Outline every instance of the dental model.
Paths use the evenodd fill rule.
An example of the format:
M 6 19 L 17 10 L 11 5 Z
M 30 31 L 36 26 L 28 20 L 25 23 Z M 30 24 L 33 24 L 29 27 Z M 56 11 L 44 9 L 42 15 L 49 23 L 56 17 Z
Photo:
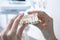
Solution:
M 38 20 L 37 13 L 33 14 L 27 15 L 22 16 L 24 17 L 20 20 L 20 24 L 24 24 L 22 23 L 26 24 L 24 23 L 29 24 L 34 24 L 38 23 Z

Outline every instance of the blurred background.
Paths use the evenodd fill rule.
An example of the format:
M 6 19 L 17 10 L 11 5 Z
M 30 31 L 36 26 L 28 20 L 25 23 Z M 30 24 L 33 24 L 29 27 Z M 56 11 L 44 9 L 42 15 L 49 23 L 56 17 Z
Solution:
M 60 5 L 60 0 L 0 0 L 0 32 L 5 28 L 9 20 L 15 15 L 22 11 L 25 12 L 26 10 L 33 9 L 43 10 L 44 11 L 50 16 L 54 19 L 54 29 L 55 35 L 58 40 L 60 40 L 60 34 L 59 36 L 60 32 L 60 17 L 59 19 L 60 15 L 60 7 L 59 3 Z M 25 29 L 23 33 L 23 35 L 22 40 L 45 40 L 44 36 L 43 35 L 39 29 L 33 25 L 29 24 Z M 32 35 L 33 35 L 33 36 L 32 37 Z

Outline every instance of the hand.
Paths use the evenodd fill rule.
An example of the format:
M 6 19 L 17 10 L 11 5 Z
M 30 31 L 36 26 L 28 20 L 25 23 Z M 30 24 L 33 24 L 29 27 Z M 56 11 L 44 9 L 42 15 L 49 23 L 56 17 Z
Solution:
M 8 24 L 6 28 L 0 33 L 0 40 L 21 40 L 22 32 L 23 34 L 23 29 L 24 29 L 26 25 L 24 23 L 21 28 L 17 31 L 18 25 L 20 21 L 23 16 L 23 14 L 18 14 L 20 15 L 17 15 L 11 19 L 11 20 Z
M 41 11 L 30 11 L 28 12 L 29 16 L 31 14 L 37 13 L 38 14 L 38 18 L 40 21 L 36 24 L 35 25 L 41 30 L 43 34 L 46 39 L 47 40 L 56 40 L 56 38 L 54 34 L 53 25 L 53 19 L 46 14 L 45 12 Z

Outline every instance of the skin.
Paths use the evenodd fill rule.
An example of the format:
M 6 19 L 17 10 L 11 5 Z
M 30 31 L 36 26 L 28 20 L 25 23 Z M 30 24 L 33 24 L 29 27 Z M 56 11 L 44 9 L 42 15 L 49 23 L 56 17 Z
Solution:
M 37 13 L 39 15 L 37 15 L 39 20 L 41 21 L 38 21 L 38 23 L 34 25 L 39 28 L 43 34 L 46 40 L 57 40 L 54 34 L 53 23 L 53 19 L 44 12 L 42 11 L 30 11 L 28 12 L 29 16 L 31 14 Z
M 0 34 L 0 40 L 21 40 L 22 32 L 23 34 L 23 29 L 25 28 L 26 24 L 22 24 L 21 28 L 17 31 L 18 25 L 20 21 L 23 16 L 23 14 L 19 14 L 17 15 L 11 19 L 9 23 L 8 23 L 6 27 Z
M 21 40 L 22 35 L 23 31 L 26 26 L 26 24 L 22 24 L 21 28 L 20 28 L 17 33 L 17 30 L 19 22 L 23 16 L 23 14 L 19 14 L 17 15 L 11 19 L 11 20 L 7 25 L 5 29 L 0 33 L 0 40 Z M 31 14 L 37 13 L 38 15 L 38 19 L 42 21 L 38 21 L 37 25 L 36 23 L 35 26 L 39 28 L 43 34 L 46 40 L 57 40 L 54 34 L 53 25 L 53 19 L 46 14 L 45 12 L 41 11 L 30 11 L 28 12 L 29 16 Z

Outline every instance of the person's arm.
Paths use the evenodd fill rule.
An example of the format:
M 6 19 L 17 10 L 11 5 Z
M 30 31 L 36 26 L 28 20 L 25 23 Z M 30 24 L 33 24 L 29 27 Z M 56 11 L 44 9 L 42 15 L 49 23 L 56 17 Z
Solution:
M 54 33 L 53 28 L 53 24 L 51 22 L 51 25 L 45 27 L 44 26 L 42 30 L 41 26 L 35 25 L 38 26 L 39 28 L 42 32 L 46 40 L 57 40 Z M 48 28 L 48 29 L 47 30 L 47 28 Z
M 40 21 L 36 24 L 35 24 L 42 32 L 46 40 L 57 40 L 54 34 L 53 23 L 53 19 L 46 14 L 45 12 L 41 11 L 30 11 L 28 12 L 29 16 L 31 14 L 37 13 L 38 14 L 38 18 Z

